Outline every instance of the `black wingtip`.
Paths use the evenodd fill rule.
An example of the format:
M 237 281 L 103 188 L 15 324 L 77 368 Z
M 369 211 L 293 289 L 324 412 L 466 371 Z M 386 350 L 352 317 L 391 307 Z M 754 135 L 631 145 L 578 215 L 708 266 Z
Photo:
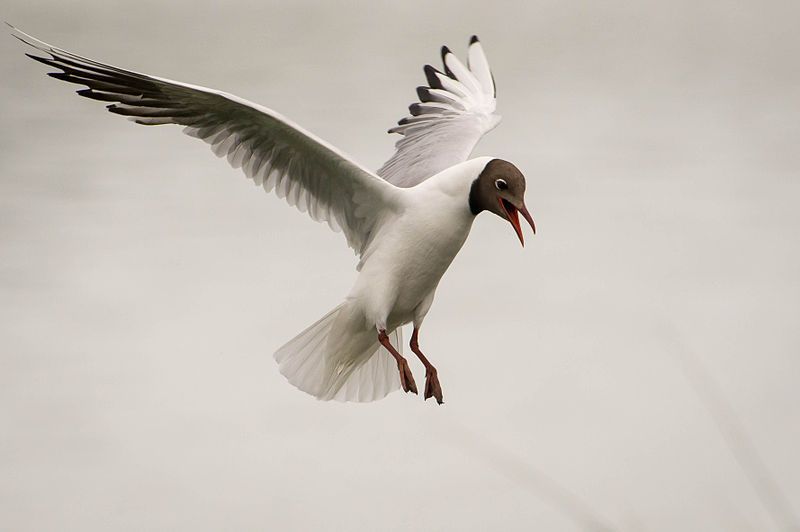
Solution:
M 135 116 L 131 111 L 125 108 L 120 107 L 115 104 L 111 104 L 106 106 L 107 110 L 112 113 L 124 116 Z
M 445 45 L 441 47 L 441 56 L 443 62 L 445 57 L 445 56 L 450 53 L 451 53 L 450 49 Z
M 431 100 L 429 89 L 426 87 L 420 86 L 415 89 L 420 102 L 427 102 Z
M 445 58 L 447 55 L 452 53 L 447 46 L 442 46 L 441 51 L 441 56 L 445 74 L 452 79 L 457 79 L 453 73 L 449 68 L 446 63 Z
M 470 39 L 469 44 L 472 45 L 476 43 L 480 42 L 477 36 L 478 35 L 472 35 Z
M 63 72 L 51 72 L 46 75 L 60 80 L 69 82 L 73 81 L 69 75 L 67 73 Z
M 34 60 L 43 64 L 57 68 L 61 68 L 51 59 L 35 55 L 29 53 L 25 53 L 24 55 Z
M 107 94 L 100 92 L 95 92 L 90 88 L 85 89 L 81 89 L 76 91 L 78 95 L 91 99 L 99 101 L 112 102 L 119 102 L 119 97 L 112 95 Z
M 443 87 L 441 83 L 436 74 L 440 72 L 435 68 L 430 65 L 424 65 L 424 71 L 427 82 L 430 88 L 437 89 L 442 89 Z

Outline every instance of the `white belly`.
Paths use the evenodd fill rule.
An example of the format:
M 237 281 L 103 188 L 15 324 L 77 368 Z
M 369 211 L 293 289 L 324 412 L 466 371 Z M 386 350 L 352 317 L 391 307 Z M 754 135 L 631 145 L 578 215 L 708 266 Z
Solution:
M 416 308 L 436 289 L 441 278 L 464 243 L 469 233 L 474 217 L 461 204 L 451 205 L 445 203 L 434 208 L 422 206 L 409 210 L 378 234 L 367 260 L 363 263 L 360 275 L 350 295 L 350 300 L 357 300 L 364 310 L 365 319 L 370 327 L 383 325 L 389 330 L 414 320 Z

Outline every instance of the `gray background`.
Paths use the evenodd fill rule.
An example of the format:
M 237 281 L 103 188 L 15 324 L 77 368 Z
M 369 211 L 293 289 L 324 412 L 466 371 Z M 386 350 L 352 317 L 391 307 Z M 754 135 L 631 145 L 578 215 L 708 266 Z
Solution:
M 123 67 L 226 90 L 280 111 L 375 169 L 391 154 L 394 139 L 384 133 L 411 102 L 425 62 L 437 63 L 441 43 L 463 56 L 470 34 L 479 34 L 493 67 L 503 122 L 475 151 L 513 160 L 529 177 L 528 201 L 541 232 L 522 250 L 507 223 L 482 215 L 441 286 L 423 332 L 423 347 L 440 370 L 447 404 L 443 407 L 398 393 L 370 405 L 320 403 L 289 386 L 277 371 L 271 352 L 340 301 L 354 280 L 354 258 L 340 237 L 258 189 L 178 128 L 137 127 L 70 93 L 77 88 L 45 77 L 46 68 L 23 57 L 24 46 L 7 36 L 0 39 L 0 301 L 0 527 L 4 530 L 580 530 L 601 524 L 617 530 L 773 530 L 775 522 L 731 450 L 741 426 L 794 512 L 800 512 L 799 332 L 799 132 L 798 2 L 480 2 L 324 3 L 99 1 L 37 3 L 13 0 L 4 4 L 1 17 L 49 42 Z

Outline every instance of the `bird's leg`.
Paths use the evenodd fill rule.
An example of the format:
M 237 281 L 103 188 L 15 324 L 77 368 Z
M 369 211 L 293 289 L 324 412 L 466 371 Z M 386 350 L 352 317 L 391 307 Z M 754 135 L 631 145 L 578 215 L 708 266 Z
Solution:
M 443 404 L 443 396 L 441 386 L 439 382 L 436 368 L 431 364 L 419 348 L 418 339 L 418 328 L 415 326 L 410 342 L 410 348 L 418 357 L 425 367 L 426 371 L 426 379 L 424 397 L 425 400 L 431 397 L 435 398 L 438 404 Z
M 410 391 L 416 394 L 418 393 L 416 385 L 411 371 L 406 360 L 391 344 L 385 329 L 379 330 L 378 338 L 379 342 L 383 345 L 396 360 L 400 377 L 401 386 L 406 393 Z

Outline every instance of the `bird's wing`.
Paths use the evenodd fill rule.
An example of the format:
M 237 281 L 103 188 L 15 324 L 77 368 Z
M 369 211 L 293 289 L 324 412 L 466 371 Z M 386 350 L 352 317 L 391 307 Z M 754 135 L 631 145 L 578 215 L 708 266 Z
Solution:
M 428 86 L 417 87 L 419 101 L 409 106 L 410 116 L 401 119 L 396 126 L 390 129 L 388 133 L 398 133 L 403 136 L 396 144 L 396 152 L 377 172 L 381 177 L 400 187 L 410 187 L 416 185 L 446 168 L 466 160 L 481 137 L 499 123 L 501 117 L 496 114 L 496 89 L 489 65 L 479 40 L 474 35 L 470 40 L 467 67 L 445 46 L 441 51 L 444 73 L 429 65 L 424 66 Z
M 376 176 L 327 143 L 271 110 L 227 93 L 130 71 L 101 63 L 49 45 L 14 28 L 19 34 L 14 36 L 49 56 L 25 55 L 61 71 L 48 74 L 54 78 L 88 87 L 77 91 L 80 96 L 111 103 L 106 107 L 109 111 L 144 125 L 178 124 L 184 127 L 183 132 L 206 141 L 218 157 L 226 157 L 234 168 L 241 167 L 246 175 L 268 192 L 274 190 L 276 194 L 317 221 L 326 221 L 335 231 L 342 230 L 350 246 L 359 254 L 365 249 L 379 222 L 386 213 L 399 208 L 397 188 Z

